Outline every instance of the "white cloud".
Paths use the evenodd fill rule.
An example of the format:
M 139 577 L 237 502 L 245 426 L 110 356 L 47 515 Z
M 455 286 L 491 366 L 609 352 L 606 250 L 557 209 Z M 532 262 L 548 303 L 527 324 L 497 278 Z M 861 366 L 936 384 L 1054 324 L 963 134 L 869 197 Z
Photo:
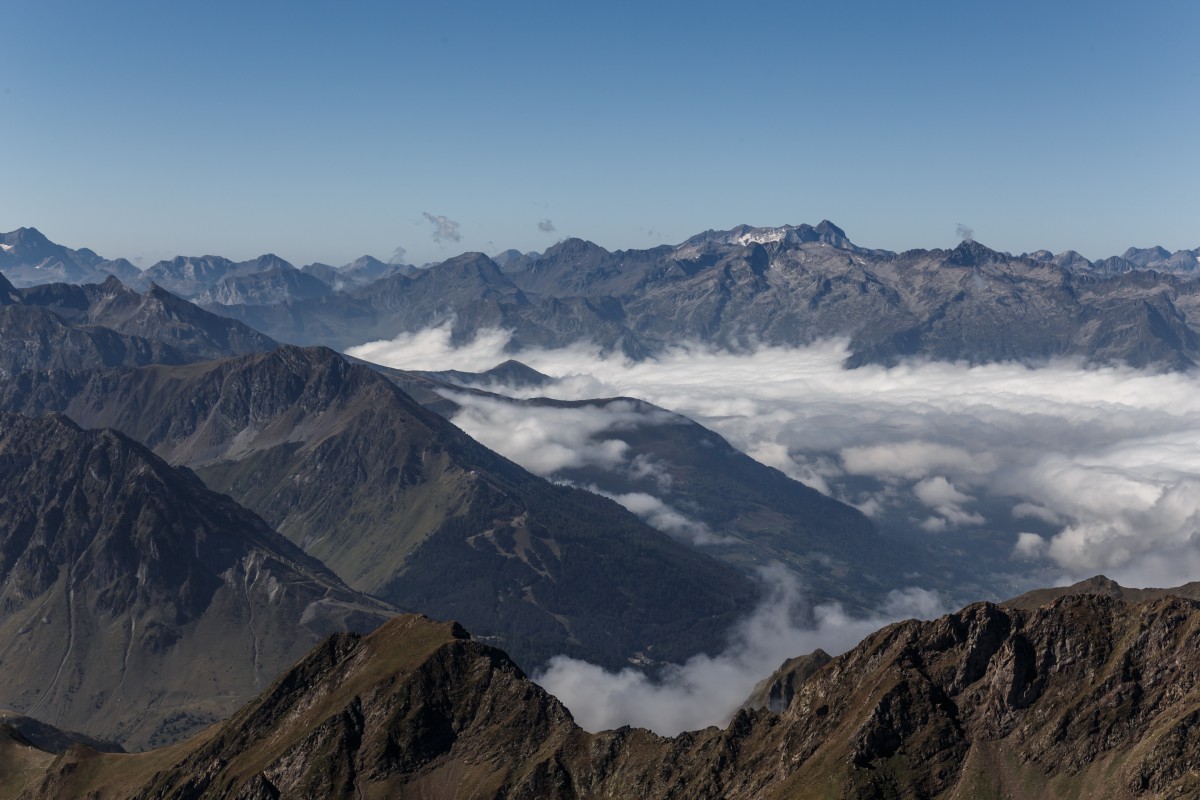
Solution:
M 569 407 L 526 404 L 520 405 L 490 397 L 447 391 L 444 395 L 460 406 L 451 421 L 477 440 L 540 475 L 551 477 L 564 468 L 592 466 L 608 469 L 620 468 L 636 476 L 643 476 L 656 468 L 652 461 L 628 454 L 628 446 L 618 438 L 605 438 L 605 433 L 631 429 L 645 423 L 673 424 L 681 420 L 668 412 L 638 408 L 630 401 L 618 401 Z
M 844 448 L 840 453 L 846 471 L 851 474 L 920 479 L 942 470 L 952 470 L 960 474 L 974 475 L 986 474 L 995 468 L 995 459 L 985 453 L 974 455 L 962 448 L 924 441 L 907 441 L 903 442 L 863 445 Z
M 736 541 L 730 537 L 717 535 L 704 523 L 689 517 L 670 506 L 658 498 L 646 493 L 636 492 L 613 494 L 601 491 L 595 487 L 585 487 L 599 494 L 606 496 L 620 504 L 656 529 L 699 546 L 730 543 Z
M 851 618 L 838 604 L 824 604 L 809 610 L 804 607 L 800 587 L 794 575 L 776 563 L 761 572 L 767 592 L 761 606 L 730 632 L 728 647 L 718 655 L 697 655 L 683 664 L 668 666 L 657 681 L 631 667 L 614 673 L 586 662 L 561 656 L 554 658 L 533 679 L 565 703 L 581 727 L 594 732 L 627 724 L 648 728 L 665 736 L 725 723 L 757 684 L 789 658 L 821 648 L 834 655 L 846 651 L 871 632 L 890 622 L 911 617 L 930 618 L 945 612 L 935 594 L 916 588 L 892 593 L 883 607 L 868 618 Z
M 1046 547 L 1046 542 L 1040 535 L 1030 532 L 1020 532 L 1013 553 L 1014 557 L 1029 559 L 1035 559 L 1041 557 L 1045 551 Z
M 974 502 L 974 498 L 959 491 L 952 483 L 942 476 L 936 476 L 919 481 L 913 488 L 913 493 L 922 504 L 935 510 L 939 516 L 927 519 L 921 526 L 926 530 L 932 532 L 942 532 L 949 526 L 958 527 L 969 525 L 982 525 L 985 521 L 984 517 L 978 513 L 965 511 L 962 506 L 967 503 Z
M 446 324 L 414 333 L 401 334 L 397 339 L 371 342 L 346 350 L 348 355 L 371 362 L 409 370 L 431 370 L 458 369 L 466 371 L 484 371 L 509 358 L 504 353 L 512 336 L 511 332 L 493 329 L 483 332 L 467 345 L 458 348 L 451 344 L 453 319 Z
M 1156 374 L 1125 368 L 1088 369 L 1064 360 L 1033 369 L 1017 364 L 969 365 L 913 362 L 890 368 L 870 366 L 847 372 L 840 366 L 847 353 L 844 343 L 832 341 L 798 349 L 764 347 L 751 354 L 733 354 L 685 345 L 638 364 L 621 357 L 602 357 L 592 347 L 522 351 L 520 360 L 560 380 L 539 392 L 563 399 L 631 395 L 687 415 L 720 433 L 742 451 L 797 478 L 870 511 L 882 525 L 939 528 L 986 525 L 1009 530 L 1007 548 L 1019 547 L 1017 520 L 1037 521 L 1046 547 L 1025 546 L 1021 552 L 1059 567 L 1067 580 L 1103 570 L 1118 580 L 1162 585 L 1200 578 L 1200 375 L 1180 373 Z M 488 331 L 462 352 L 448 347 L 448 339 L 428 332 L 354 351 L 355 355 L 405 367 L 432 357 L 440 368 L 484 369 L 508 357 L 506 334 Z M 974 501 L 926 502 L 950 490 Z
M 670 492 L 672 479 L 664 467 L 647 454 L 630 453 L 624 441 L 611 436 L 611 432 L 628 430 L 643 424 L 677 424 L 681 419 L 670 413 L 636 406 L 630 401 L 614 401 L 569 407 L 528 404 L 522 405 L 489 397 L 446 391 L 444 395 L 459 405 L 451 421 L 477 440 L 535 473 L 552 480 L 565 480 L 561 474 L 564 470 L 589 467 L 622 474 L 634 480 L 649 478 L 661 492 Z M 615 500 L 656 529 L 699 546 L 727 543 L 732 539 L 713 532 L 706 524 L 687 515 L 659 498 L 645 492 L 609 493 L 590 485 L 582 487 Z
M 965 503 L 971 502 L 973 498 L 960 492 L 945 477 L 937 476 L 920 481 L 914 488 L 914 493 L 920 501 L 927 506 L 935 508 L 948 505 L 959 506 Z

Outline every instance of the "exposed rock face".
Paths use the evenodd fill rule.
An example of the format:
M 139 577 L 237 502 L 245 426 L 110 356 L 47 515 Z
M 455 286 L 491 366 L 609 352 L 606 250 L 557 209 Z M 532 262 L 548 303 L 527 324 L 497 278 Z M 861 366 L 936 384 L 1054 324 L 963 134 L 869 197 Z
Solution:
M 114 431 L 83 431 L 63 417 L 0 414 L 0 675 L 0 706 L 136 748 L 172 741 L 232 712 L 320 639 L 337 630 L 370 630 L 391 615 L 390 607 L 348 589 L 333 573 L 225 496 L 210 491 L 192 474 L 174 469 L 141 446 Z
M 791 658 L 770 676 L 760 681 L 742 707 L 751 710 L 765 709 L 778 714 L 789 706 L 799 687 L 815 673 L 831 661 L 832 657 L 820 648 L 812 653 Z
M 353 586 L 402 607 L 465 620 L 482 635 L 500 636 L 517 658 L 531 667 L 562 651 L 617 667 L 641 652 L 651 659 L 680 660 L 702 649 L 720 647 L 727 627 L 756 602 L 752 580 L 646 525 L 613 502 L 581 490 L 551 485 L 482 447 L 445 420 L 420 406 L 383 377 L 328 350 L 285 347 L 268 354 L 196 365 L 107 371 L 73 376 L 32 376 L 0 391 L 5 407 L 29 413 L 61 411 L 85 427 L 113 427 L 144 443 L 169 462 L 192 467 L 211 488 L 230 495 L 322 561 Z
M 73 752 L 60 757 L 30 787 L 27 797 L 79 796 L 104 785 L 107 797 L 541 797 L 915 798 L 1194 797 L 1200 748 L 1189 733 L 1200 716 L 1199 604 L 1171 596 L 1138 606 L 1094 595 L 1064 597 L 1032 612 L 979 604 L 932 622 L 907 622 L 887 627 L 801 681 L 783 712 L 739 711 L 725 731 L 713 728 L 668 739 L 630 728 L 590 735 L 578 729 L 562 705 L 530 683 L 502 653 L 465 638 L 460 628 L 413 617 L 398 618 L 367 638 L 343 636 L 330 639 L 234 718 L 169 754 L 148 754 L 118 763 L 112 757 Z

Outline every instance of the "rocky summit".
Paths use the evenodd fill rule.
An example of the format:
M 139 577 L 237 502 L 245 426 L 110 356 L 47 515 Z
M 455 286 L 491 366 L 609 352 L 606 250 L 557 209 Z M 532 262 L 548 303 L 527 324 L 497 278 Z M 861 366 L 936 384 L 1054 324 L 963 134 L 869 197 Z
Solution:
M 563 705 L 531 683 L 502 652 L 472 640 L 460 627 L 415 616 L 399 617 L 369 636 L 339 635 L 328 640 L 235 716 L 174 748 L 132 756 L 104 755 L 78 746 L 54 758 L 20 742 L 0 743 L 21 756 L 24 770 L 9 797 L 301 798 L 679 798 L 1185 798 L 1200 792 L 1196 770 L 1200 751 L 1191 733 L 1200 715 L 1200 603 L 1169 595 L 1135 605 L 1100 594 L 1066 595 L 1030 611 L 980 603 L 936 620 L 889 625 L 837 659 L 818 655 L 791 662 L 766 684 L 787 687 L 768 707 L 738 710 L 725 729 L 710 728 L 669 738 L 630 728 L 592 734 L 578 728 Z

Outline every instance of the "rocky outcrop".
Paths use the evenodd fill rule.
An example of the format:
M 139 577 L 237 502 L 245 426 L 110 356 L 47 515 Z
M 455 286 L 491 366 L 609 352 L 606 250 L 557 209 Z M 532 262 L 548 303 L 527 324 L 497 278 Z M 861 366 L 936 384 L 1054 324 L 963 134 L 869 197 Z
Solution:
M 1200 604 L 1172 596 L 1137 605 L 1097 595 L 1065 596 L 1031 612 L 981 603 L 931 622 L 906 621 L 883 629 L 794 684 L 792 701 L 780 712 L 740 710 L 724 730 L 712 728 L 667 739 L 634 728 L 591 734 L 579 730 L 561 704 L 529 682 L 501 652 L 468 639 L 458 626 L 403 616 L 365 638 L 342 636 L 329 640 L 231 720 L 175 751 L 117 763 L 113 758 L 72 751 L 56 759 L 29 787 L 26 797 L 81 796 L 103 784 L 107 797 L 220 798 L 247 797 L 776 798 L 1193 797 L 1197 790 L 1197 748 L 1190 733 L 1200 706 Z M 137 767 L 138 759 L 153 759 L 157 772 Z

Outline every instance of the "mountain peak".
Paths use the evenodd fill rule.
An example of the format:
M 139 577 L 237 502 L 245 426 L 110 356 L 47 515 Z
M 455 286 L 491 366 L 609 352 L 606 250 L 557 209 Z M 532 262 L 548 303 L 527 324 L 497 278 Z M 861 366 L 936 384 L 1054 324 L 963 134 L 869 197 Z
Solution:
M 36 228 L 32 227 L 21 227 L 4 235 L 5 244 L 15 244 L 19 243 L 26 244 L 47 245 L 52 244 L 50 240 Z
M 489 282 L 496 279 L 504 280 L 500 267 L 485 254 L 481 252 L 467 252 L 447 260 L 429 269 L 427 273 L 459 277 L 481 278 Z
M 845 231 L 830 221 L 826 219 L 821 221 L 814 229 L 814 230 L 823 237 L 836 238 L 842 240 L 847 240 Z
M 563 240 L 546 249 L 542 256 L 547 259 L 556 257 L 565 258 L 576 258 L 586 255 L 599 253 L 604 254 L 609 253 L 604 248 L 590 241 L 575 237 L 571 237 Z
M 1001 260 L 1003 255 L 973 240 L 968 239 L 963 241 L 951 251 L 947 261 L 950 263 L 962 266 L 974 266 Z

